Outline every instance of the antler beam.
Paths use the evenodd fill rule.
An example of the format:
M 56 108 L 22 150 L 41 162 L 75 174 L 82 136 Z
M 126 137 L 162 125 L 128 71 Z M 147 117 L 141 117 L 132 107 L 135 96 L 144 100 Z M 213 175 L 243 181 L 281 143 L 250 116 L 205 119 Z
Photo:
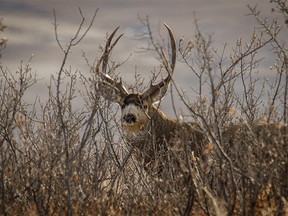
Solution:
M 168 73 L 167 77 L 160 82 L 158 84 L 154 85 L 151 83 L 150 87 L 143 95 L 146 97 L 151 97 L 157 92 L 161 89 L 164 89 L 163 94 L 165 94 L 167 90 L 169 84 L 172 78 L 174 72 L 176 61 L 176 45 L 172 30 L 171 29 L 168 25 L 164 23 L 165 26 L 168 31 L 171 43 L 171 47 L 172 53 L 171 61 L 170 65 L 169 62 L 162 48 L 161 47 L 161 52 L 160 56 L 162 60 L 164 66 Z

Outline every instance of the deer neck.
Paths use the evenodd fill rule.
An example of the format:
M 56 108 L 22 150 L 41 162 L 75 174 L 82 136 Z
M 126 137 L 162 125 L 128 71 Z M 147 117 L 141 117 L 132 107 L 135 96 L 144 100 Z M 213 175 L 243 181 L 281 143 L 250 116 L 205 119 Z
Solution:
M 154 106 L 152 106 L 149 111 L 148 113 L 150 120 L 148 123 L 147 127 L 149 128 L 148 130 L 150 131 L 152 135 L 161 139 L 165 138 L 163 139 L 169 140 L 170 136 L 177 130 L 177 122 L 171 118 L 165 115 L 158 107 Z

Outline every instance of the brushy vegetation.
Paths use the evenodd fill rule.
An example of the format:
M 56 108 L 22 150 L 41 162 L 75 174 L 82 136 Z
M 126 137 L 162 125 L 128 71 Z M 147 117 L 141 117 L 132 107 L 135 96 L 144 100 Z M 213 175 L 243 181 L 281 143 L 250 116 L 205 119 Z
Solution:
M 288 154 L 287 117 L 288 67 L 287 44 L 278 37 L 287 30 L 288 1 L 272 0 L 273 12 L 282 15 L 282 19 L 267 21 L 256 8 L 248 7 L 252 15 L 259 23 L 249 41 L 238 40 L 230 54 L 226 56 L 226 47 L 220 52 L 213 49 L 210 38 L 203 36 L 195 21 L 195 34 L 190 41 L 180 40 L 178 44 L 178 64 L 185 64 L 191 72 L 191 77 L 199 80 L 199 85 L 193 89 L 193 94 L 197 94 L 197 100 L 191 102 L 177 85 L 177 81 L 172 85 L 190 112 L 188 116 L 201 125 L 210 142 L 202 154 L 211 154 L 209 166 L 205 166 L 180 140 L 175 140 L 175 147 L 168 149 L 167 154 L 171 155 L 171 165 L 162 177 L 152 176 L 146 173 L 140 161 L 136 160 L 129 146 L 121 136 L 122 132 L 111 105 L 100 97 L 95 86 L 97 78 L 91 69 L 91 77 L 85 77 L 81 73 L 70 71 L 65 63 L 71 49 L 79 44 L 93 23 L 96 13 L 82 36 L 79 30 L 67 45 L 62 45 L 57 38 L 57 21 L 55 16 L 56 41 L 63 52 L 63 60 L 57 76 L 51 78 L 48 88 L 49 94 L 47 101 L 37 101 L 33 104 L 26 103 L 24 96 L 28 88 L 37 82 L 29 63 L 20 65 L 16 72 L 10 72 L 1 62 L 0 104 L 0 215 L 7 215 L 151 215 L 283 215 L 288 214 Z M 270 72 L 274 74 L 274 79 L 269 81 L 262 80 L 254 76 L 263 61 L 258 56 L 259 51 L 265 48 L 274 56 L 275 63 L 271 65 Z M 111 61 L 109 72 L 113 73 L 121 65 Z M 155 49 L 156 42 L 151 34 L 148 34 L 150 48 Z M 143 24 L 150 30 L 148 19 L 141 19 Z M 172 160 L 176 159 L 181 166 L 173 167 Z M 6 40 L 0 40 L 1 49 L 5 46 Z M 76 106 L 78 100 L 83 101 L 83 107 Z M 0 24 L 1 32 L 5 26 Z M 236 92 L 236 86 L 242 89 Z M 208 88 L 210 94 L 204 94 Z M 78 29 L 84 28 L 82 23 Z M 76 89 L 80 85 L 85 88 Z

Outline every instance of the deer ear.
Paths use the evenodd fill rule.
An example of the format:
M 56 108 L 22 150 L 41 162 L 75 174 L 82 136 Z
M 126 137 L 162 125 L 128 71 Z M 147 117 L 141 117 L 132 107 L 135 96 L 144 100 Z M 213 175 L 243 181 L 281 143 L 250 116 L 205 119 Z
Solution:
M 150 88 L 143 93 L 143 98 L 151 104 L 158 102 L 162 99 L 163 99 L 167 91 L 169 84 L 163 83 L 163 85 L 153 85 L 151 84 Z
M 98 86 L 101 96 L 107 100 L 117 103 L 120 105 L 122 104 L 124 99 L 127 95 L 127 93 L 122 91 L 119 89 L 114 85 L 107 82 L 101 82 L 97 84 L 99 85 Z

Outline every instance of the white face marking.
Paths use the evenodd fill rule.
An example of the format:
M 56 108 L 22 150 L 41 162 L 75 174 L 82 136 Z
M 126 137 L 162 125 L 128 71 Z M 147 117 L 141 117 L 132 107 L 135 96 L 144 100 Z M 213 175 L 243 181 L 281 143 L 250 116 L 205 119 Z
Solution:
M 121 120 L 123 129 L 125 134 L 129 137 L 134 139 L 142 134 L 143 134 L 145 126 L 146 126 L 148 121 L 149 121 L 149 118 L 144 109 L 143 109 L 139 106 L 136 105 L 132 103 L 124 107 L 122 110 Z

